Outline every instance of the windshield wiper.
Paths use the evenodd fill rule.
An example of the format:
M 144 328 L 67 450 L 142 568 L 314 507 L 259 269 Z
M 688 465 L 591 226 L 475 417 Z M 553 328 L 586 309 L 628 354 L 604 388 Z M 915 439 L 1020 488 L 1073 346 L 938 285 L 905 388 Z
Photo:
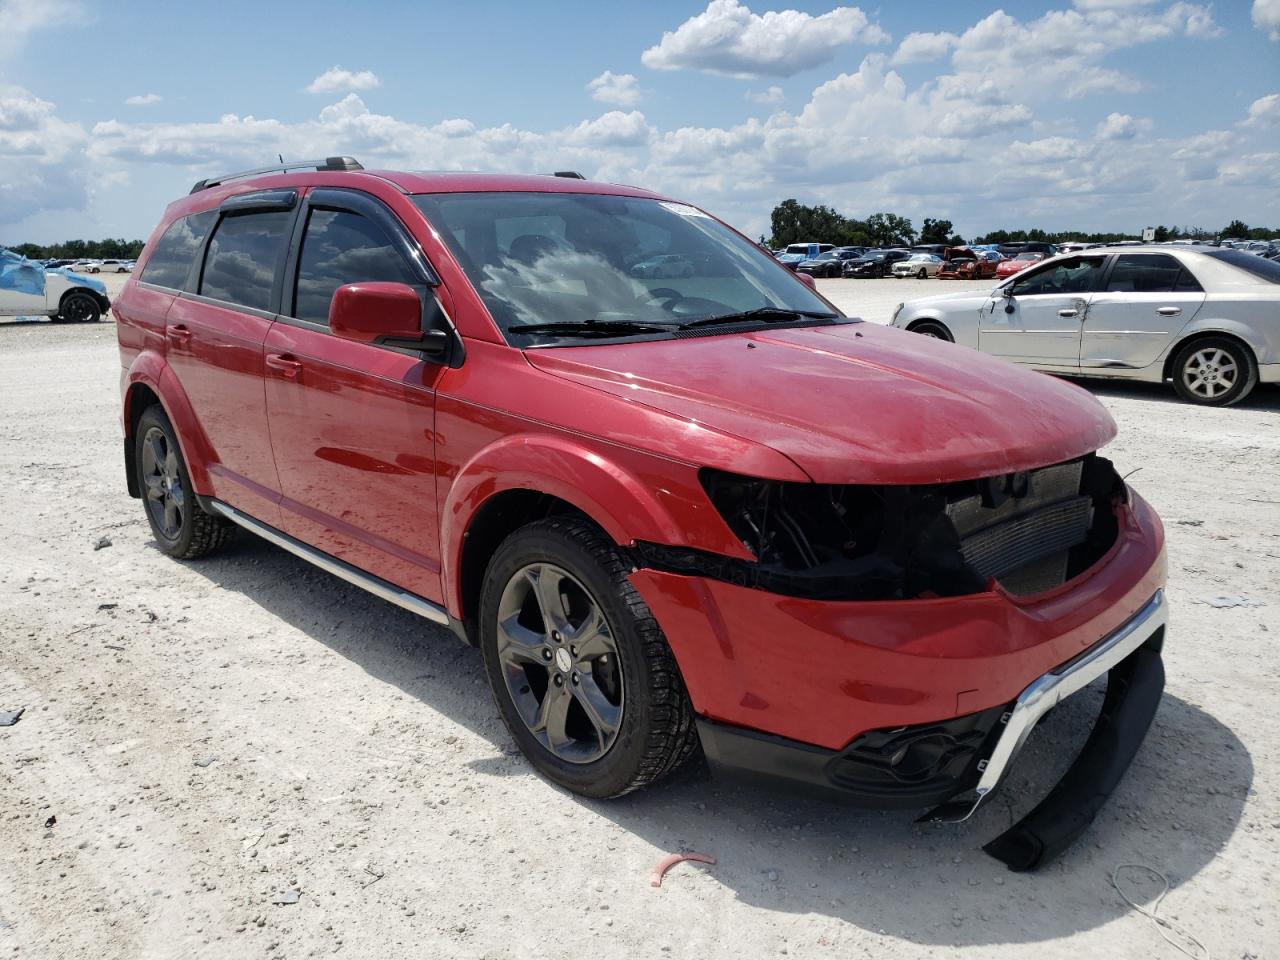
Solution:
M 731 324 L 758 320 L 767 323 L 775 323 L 809 319 L 836 319 L 838 314 L 820 311 L 797 310 L 767 306 L 737 313 L 696 319 L 679 325 L 681 330 L 699 327 Z
M 637 321 L 551 321 L 547 322 L 516 324 L 507 327 L 507 332 L 520 333 L 546 333 L 554 335 L 589 336 L 609 337 L 637 333 L 660 332 L 670 332 L 672 328 L 670 325 Z

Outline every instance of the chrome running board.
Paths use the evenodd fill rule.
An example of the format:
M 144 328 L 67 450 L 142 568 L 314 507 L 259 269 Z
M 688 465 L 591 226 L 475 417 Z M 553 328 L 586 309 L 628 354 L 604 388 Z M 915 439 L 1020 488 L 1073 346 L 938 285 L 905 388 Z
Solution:
M 245 529 L 323 570 L 394 604 L 439 624 L 451 626 L 451 618 L 444 608 L 378 577 L 373 576 L 346 562 L 316 549 L 217 500 L 208 500 L 208 505 L 217 513 Z

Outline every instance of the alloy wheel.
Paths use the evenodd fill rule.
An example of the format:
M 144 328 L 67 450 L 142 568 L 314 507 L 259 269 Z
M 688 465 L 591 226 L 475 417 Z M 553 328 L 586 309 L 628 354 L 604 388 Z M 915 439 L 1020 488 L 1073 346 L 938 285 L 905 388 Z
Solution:
M 1239 366 L 1229 353 L 1217 347 L 1207 347 L 1196 351 L 1187 358 L 1182 371 L 1183 382 L 1189 392 L 1200 398 L 1208 400 L 1216 399 L 1235 388 L 1240 374 Z
M 562 568 L 549 563 L 534 563 L 517 570 L 504 587 L 498 606 L 497 652 L 508 694 L 526 728 L 544 748 L 563 761 L 584 764 L 601 759 L 615 743 L 624 707 L 623 675 L 614 634 L 598 603 L 578 580 Z
M 144 437 L 142 448 L 142 471 L 147 509 L 158 531 L 168 540 L 178 540 L 186 510 L 185 495 L 178 467 L 176 452 L 163 430 L 157 427 L 151 427 Z
M 87 297 L 77 295 L 68 298 L 65 304 L 64 312 L 66 319 L 75 322 L 85 322 L 93 316 L 93 307 Z

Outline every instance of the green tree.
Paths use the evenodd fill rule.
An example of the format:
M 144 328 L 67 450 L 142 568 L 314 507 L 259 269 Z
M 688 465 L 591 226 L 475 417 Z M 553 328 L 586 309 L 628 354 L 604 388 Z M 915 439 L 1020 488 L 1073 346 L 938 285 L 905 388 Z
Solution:
M 1153 238 L 1154 242 L 1159 243 L 1167 242 L 1171 238 L 1169 230 L 1164 225 L 1159 225 L 1154 228 Z
M 953 235 L 953 225 L 950 220 L 925 218 L 920 231 L 919 240 L 920 244 L 941 244 L 949 242 L 949 237 Z
M 1234 219 L 1221 231 L 1221 235 L 1225 238 L 1240 239 L 1246 238 L 1250 236 L 1250 227 L 1239 219 Z
M 875 213 L 868 217 L 865 223 L 865 229 L 875 246 L 882 247 L 911 246 L 915 241 L 915 231 L 910 220 L 891 213 Z

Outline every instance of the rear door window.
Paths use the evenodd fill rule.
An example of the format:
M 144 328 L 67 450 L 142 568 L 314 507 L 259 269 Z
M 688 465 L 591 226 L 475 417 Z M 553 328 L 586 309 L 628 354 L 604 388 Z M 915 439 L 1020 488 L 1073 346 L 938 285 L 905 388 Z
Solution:
M 301 250 L 292 315 L 299 319 L 327 325 L 332 298 L 338 287 L 352 283 L 386 281 L 420 286 L 421 282 L 381 228 L 366 217 L 349 211 L 322 209 L 313 209 L 310 214 Z
M 157 243 L 140 276 L 142 282 L 178 290 L 183 289 L 194 260 L 216 215 L 214 210 L 183 217 L 171 224 Z
M 1175 257 L 1163 254 L 1126 254 L 1118 257 L 1106 286 L 1106 292 L 1162 293 L 1180 291 L 1195 292 L 1202 288 Z
M 210 241 L 199 292 L 203 296 L 258 310 L 270 310 L 273 285 L 287 231 L 294 213 L 285 209 L 271 211 L 223 216 Z

